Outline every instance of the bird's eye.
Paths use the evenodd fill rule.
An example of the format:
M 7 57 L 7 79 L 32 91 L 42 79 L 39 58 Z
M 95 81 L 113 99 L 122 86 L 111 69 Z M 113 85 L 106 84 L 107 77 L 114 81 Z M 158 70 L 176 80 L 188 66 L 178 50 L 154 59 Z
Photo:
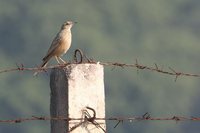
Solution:
M 64 25 L 69 25 L 69 23 L 67 22 L 65 22 Z

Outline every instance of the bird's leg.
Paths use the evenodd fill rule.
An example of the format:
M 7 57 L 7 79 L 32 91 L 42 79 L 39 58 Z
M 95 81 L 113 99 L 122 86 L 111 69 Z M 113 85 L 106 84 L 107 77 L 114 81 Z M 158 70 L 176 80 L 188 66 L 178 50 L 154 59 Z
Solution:
M 55 56 L 55 58 L 58 63 L 59 65 L 60 63 L 58 58 L 60 57 Z
M 65 64 L 67 63 L 60 57 L 57 58 Z

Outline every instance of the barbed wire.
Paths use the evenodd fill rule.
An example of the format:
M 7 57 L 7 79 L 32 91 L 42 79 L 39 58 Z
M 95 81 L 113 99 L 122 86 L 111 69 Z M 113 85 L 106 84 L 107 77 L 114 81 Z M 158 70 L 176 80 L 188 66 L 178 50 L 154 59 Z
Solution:
M 162 117 L 151 117 L 149 113 L 145 113 L 145 114 L 141 116 L 123 117 L 116 117 L 98 118 L 99 117 L 93 119 L 96 121 L 103 121 L 101 120 L 110 121 L 115 121 L 120 122 L 127 121 L 131 122 L 136 121 L 173 121 L 177 122 L 184 121 L 200 121 L 200 117 L 188 117 L 180 116 Z M 61 117 L 57 117 L 39 116 L 32 116 L 28 118 L 20 118 L 5 120 L 0 119 L 0 123 L 9 123 L 7 124 L 20 123 L 30 121 L 48 121 L 52 120 L 57 121 L 70 121 L 85 120 L 85 118 L 68 118 L 60 116 Z
M 147 70 L 156 72 L 169 75 L 175 76 L 175 82 L 179 76 L 183 76 L 196 77 L 200 77 L 200 74 L 196 74 L 188 73 L 177 71 L 170 67 L 169 66 L 169 70 L 164 70 L 160 68 L 159 68 L 157 64 L 155 64 L 155 67 L 146 66 L 138 63 L 137 59 L 135 64 L 131 64 L 117 63 L 108 62 L 106 63 L 99 63 L 106 66 L 116 66 L 124 68 L 125 67 L 133 67 L 137 69 L 143 70 Z
M 66 121 L 72 123 L 71 121 L 75 121 L 73 126 L 68 129 L 68 132 L 70 133 L 71 132 L 82 125 L 86 123 L 90 123 L 95 126 L 95 127 L 100 129 L 104 132 L 106 133 L 106 130 L 101 125 L 106 123 L 101 120 L 108 121 L 115 121 L 116 123 L 114 127 L 115 128 L 121 123 L 125 122 L 126 121 L 131 123 L 139 121 L 175 121 L 176 123 L 182 121 L 180 122 L 187 121 L 200 121 L 200 117 L 190 117 L 180 116 L 162 117 L 153 117 L 147 112 L 144 114 L 140 116 L 124 117 L 110 117 L 100 118 L 96 117 L 96 111 L 92 108 L 87 106 L 86 109 L 83 110 L 83 117 L 81 118 L 74 118 L 59 116 L 54 117 L 48 116 L 34 116 L 27 118 L 21 118 L 5 120 L 0 120 L 0 124 L 2 123 L 13 124 L 31 121 L 37 121 L 35 120 L 44 121 L 52 121 L 50 120 L 57 121 Z M 93 114 L 91 115 L 88 111 L 88 110 L 92 111 Z M 78 122 L 79 121 L 81 122 Z
M 138 63 L 138 61 L 136 58 L 135 63 L 129 64 L 117 62 L 97 62 L 92 59 L 90 59 L 85 55 L 83 53 L 80 49 L 76 49 L 74 55 L 74 59 L 68 63 L 64 64 L 52 65 L 45 67 L 25 67 L 24 64 L 16 64 L 16 67 L 14 68 L 0 70 L 0 74 L 3 73 L 17 71 L 32 71 L 47 72 L 48 69 L 59 68 L 63 68 L 69 65 L 74 64 L 88 63 L 95 64 L 100 64 L 104 66 L 118 67 L 123 68 L 128 67 L 132 68 L 136 68 L 138 70 L 146 70 L 154 72 L 156 72 L 168 75 L 175 76 L 175 81 L 176 81 L 178 77 L 183 76 L 196 77 L 200 77 L 200 74 L 187 73 L 178 71 L 168 66 L 169 70 L 163 70 L 163 68 L 159 68 L 157 64 L 155 62 L 153 68 L 152 66 L 148 66 Z M 80 56 L 79 62 L 78 59 L 78 52 Z

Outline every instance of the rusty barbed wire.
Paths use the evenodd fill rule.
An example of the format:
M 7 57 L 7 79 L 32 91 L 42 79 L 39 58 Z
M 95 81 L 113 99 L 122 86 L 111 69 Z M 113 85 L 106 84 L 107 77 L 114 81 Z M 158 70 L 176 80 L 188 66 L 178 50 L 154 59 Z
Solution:
M 200 121 L 200 117 L 195 117 L 191 116 L 191 117 L 180 116 L 176 115 L 177 116 L 163 117 L 152 117 L 148 112 L 140 116 L 122 117 L 108 117 L 102 118 L 94 117 L 96 118 L 90 117 L 88 117 L 87 121 L 91 122 L 95 120 L 96 121 L 103 121 L 101 120 L 109 121 L 113 121 L 122 122 L 126 121 L 130 122 L 139 121 L 173 121 L 177 122 L 184 121 Z M 52 120 L 57 121 L 70 121 L 85 120 L 85 118 L 69 118 L 60 116 L 58 117 L 40 116 L 32 116 L 28 118 L 20 118 L 5 120 L 0 119 L 0 123 L 9 123 L 7 124 L 19 123 L 31 121 L 48 121 Z M 92 118 L 92 120 L 90 119 L 88 118 Z
M 118 67 L 123 68 L 127 67 L 128 68 L 135 68 L 138 70 L 148 70 L 154 72 L 156 72 L 168 75 L 175 76 L 175 81 L 176 81 L 178 77 L 182 76 L 195 77 L 200 77 L 200 74 L 187 73 L 178 71 L 168 66 L 169 70 L 164 70 L 163 68 L 159 68 L 157 64 L 155 62 L 153 68 L 152 66 L 148 66 L 138 63 L 138 61 L 136 58 L 135 63 L 130 64 L 117 62 L 97 62 L 92 59 L 87 57 L 80 49 L 76 49 L 74 53 L 74 57 L 73 60 L 68 63 L 65 64 L 51 65 L 44 68 L 45 67 L 25 67 L 25 65 L 23 64 L 16 64 L 16 67 L 14 68 L 0 70 L 0 74 L 3 73 L 17 71 L 34 71 L 45 72 L 50 69 L 57 68 L 62 68 L 67 66 L 71 64 L 89 63 L 94 64 L 100 64 L 104 66 Z M 80 56 L 79 62 L 78 59 L 78 52 Z
M 80 118 L 71 118 L 60 116 L 55 117 L 45 116 L 33 116 L 29 118 L 21 118 L 5 120 L 0 120 L 0 124 L 3 123 L 12 124 L 38 120 L 41 121 L 52 121 L 50 120 L 57 121 L 76 121 L 76 124 L 69 128 L 68 132 L 70 133 L 71 132 L 82 125 L 84 125 L 87 123 L 89 123 L 93 125 L 97 128 L 102 130 L 105 133 L 106 133 L 106 130 L 100 125 L 106 123 L 101 121 L 103 120 L 108 121 L 115 121 L 117 122 L 115 126 L 113 127 L 115 128 L 121 123 L 125 122 L 124 121 L 132 123 L 132 122 L 143 121 L 175 121 L 176 123 L 182 121 L 200 121 L 200 117 L 190 117 L 180 116 L 162 117 L 153 117 L 147 112 L 144 114 L 140 116 L 124 117 L 112 117 L 100 118 L 96 117 L 96 112 L 93 108 L 89 107 L 86 107 L 83 111 L 84 117 Z M 92 116 L 88 111 L 89 109 L 91 112 L 92 110 Z M 77 122 L 78 119 L 81 122 Z M 87 126 L 86 127 L 87 129 Z
M 96 62 L 92 61 L 91 64 L 100 64 L 106 66 L 119 67 L 123 68 L 127 67 L 131 67 L 142 70 L 148 70 L 154 72 L 156 72 L 173 76 L 175 76 L 175 81 L 176 81 L 178 77 L 182 76 L 195 77 L 200 77 L 200 74 L 196 74 L 188 73 L 177 71 L 170 67 L 169 66 L 169 70 L 164 70 L 159 68 L 157 64 L 154 65 L 157 67 L 152 67 L 143 65 L 138 63 L 133 64 L 129 64 L 116 62 Z M 67 66 L 71 64 L 77 64 L 75 63 L 68 63 L 66 64 L 61 64 L 48 66 L 44 68 L 38 67 L 26 67 L 22 64 L 17 66 L 18 67 L 13 68 L 0 70 L 0 74 L 2 73 L 18 71 L 36 71 L 45 72 L 50 69 L 57 68 L 62 68 Z

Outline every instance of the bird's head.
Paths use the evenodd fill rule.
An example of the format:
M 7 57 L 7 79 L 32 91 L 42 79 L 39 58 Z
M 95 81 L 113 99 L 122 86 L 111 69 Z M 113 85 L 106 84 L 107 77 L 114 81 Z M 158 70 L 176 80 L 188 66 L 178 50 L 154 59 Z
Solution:
M 71 29 L 74 24 L 78 22 L 67 21 L 63 23 L 62 28 L 63 29 Z

